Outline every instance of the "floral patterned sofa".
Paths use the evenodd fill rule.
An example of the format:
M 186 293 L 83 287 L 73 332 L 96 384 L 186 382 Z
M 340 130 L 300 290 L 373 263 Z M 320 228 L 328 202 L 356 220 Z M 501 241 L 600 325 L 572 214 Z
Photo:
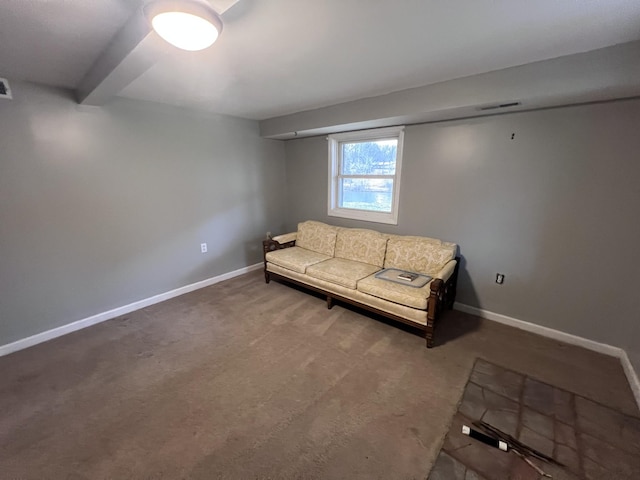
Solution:
M 433 347 L 434 325 L 443 307 L 452 308 L 455 297 L 459 257 L 456 257 L 457 245 L 426 237 L 385 234 L 373 230 L 337 227 L 315 221 L 307 221 L 299 224 L 297 232 L 278 236 L 263 242 L 265 279 L 268 284 L 271 278 L 276 278 L 300 285 L 326 295 L 328 308 L 332 308 L 334 300 L 350 303 L 392 319 L 417 327 L 425 332 L 427 348 Z M 412 272 L 433 277 L 423 286 L 419 287 L 376 277 L 384 269 L 398 269 L 393 271 Z

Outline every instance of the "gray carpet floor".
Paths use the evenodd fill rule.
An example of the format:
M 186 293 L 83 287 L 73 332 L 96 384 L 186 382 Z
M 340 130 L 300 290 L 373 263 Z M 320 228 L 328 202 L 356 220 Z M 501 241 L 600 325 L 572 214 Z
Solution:
M 339 304 L 328 311 L 324 299 L 277 282 L 265 283 L 259 270 L 1 358 L 0 363 L 0 473 L 1 478 L 52 479 L 161 479 L 192 478 L 265 479 L 274 478 L 425 479 L 430 472 L 477 357 L 504 366 L 637 417 L 639 412 L 618 360 L 454 311 L 446 312 L 436 333 L 436 348 L 426 350 L 423 339 L 415 332 Z

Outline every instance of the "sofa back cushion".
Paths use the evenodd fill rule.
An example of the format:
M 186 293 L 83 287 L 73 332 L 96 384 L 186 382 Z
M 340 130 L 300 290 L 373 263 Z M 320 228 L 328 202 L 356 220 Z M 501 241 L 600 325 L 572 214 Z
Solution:
M 361 262 L 376 266 L 382 268 L 384 264 L 386 245 L 388 236 L 372 230 L 352 228 L 339 228 L 337 234 L 335 252 L 335 257 Z
M 426 237 L 391 235 L 387 243 L 386 256 L 384 266 L 386 268 L 393 268 L 426 274 L 432 276 L 436 274 L 443 268 L 446 263 L 454 258 L 457 250 L 457 245 Z
M 319 253 L 333 257 L 335 252 L 336 236 L 338 228 L 330 225 L 315 221 L 306 221 L 298 224 L 298 228 L 296 242 L 296 246 Z

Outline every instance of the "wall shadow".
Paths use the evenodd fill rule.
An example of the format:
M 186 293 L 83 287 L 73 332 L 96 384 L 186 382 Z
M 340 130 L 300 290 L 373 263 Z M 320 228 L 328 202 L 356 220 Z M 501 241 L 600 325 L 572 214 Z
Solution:
M 478 329 L 481 322 L 481 318 L 464 313 L 457 310 L 445 310 L 442 314 L 436 326 L 436 332 L 434 338 L 435 346 L 441 345 L 466 335 Z M 470 275 L 466 267 L 467 261 L 464 255 L 460 255 L 460 263 L 458 273 L 457 292 L 456 303 L 460 303 L 474 307 L 481 308 L 480 301 L 474 286 Z

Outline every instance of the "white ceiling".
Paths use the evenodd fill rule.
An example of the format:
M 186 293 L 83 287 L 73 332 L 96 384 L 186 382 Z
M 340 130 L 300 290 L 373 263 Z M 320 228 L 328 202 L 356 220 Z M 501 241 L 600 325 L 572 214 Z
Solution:
M 241 0 L 223 14 L 224 30 L 214 46 L 202 52 L 177 52 L 160 60 L 121 91 L 121 96 L 189 107 L 255 119 L 263 119 L 547 59 L 587 51 L 640 39 L 640 0 Z M 0 76 L 75 89 L 114 36 L 145 0 L 0 0 Z

